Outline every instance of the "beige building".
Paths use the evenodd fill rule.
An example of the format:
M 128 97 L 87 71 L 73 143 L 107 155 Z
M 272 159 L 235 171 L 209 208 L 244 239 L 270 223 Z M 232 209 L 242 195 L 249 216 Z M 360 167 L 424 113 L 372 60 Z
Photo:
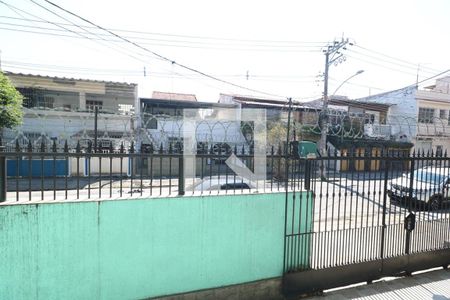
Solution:
M 22 125 L 10 130 L 5 130 L 4 137 L 9 145 L 15 145 L 17 140 L 23 147 L 30 142 L 36 147 L 43 141 L 47 144 L 55 142 L 60 146 L 67 140 L 72 148 L 79 140 L 83 148 L 94 139 L 94 110 L 98 108 L 97 128 L 98 146 L 108 147 L 111 142 L 115 148 L 122 142 L 126 142 L 132 139 L 134 127 L 133 121 L 137 99 L 137 84 L 127 83 L 67 78 L 5 72 L 5 74 L 20 93 L 24 96 L 23 107 L 24 117 Z
M 418 89 L 414 86 L 410 86 L 405 88 L 376 95 L 357 100 L 369 101 L 375 103 L 382 103 L 390 105 L 386 117 L 386 123 L 390 128 L 390 136 L 397 140 L 401 137 L 414 144 L 413 150 L 426 153 L 432 151 L 439 154 L 446 151 L 450 155 L 450 76 L 437 79 L 434 85 L 428 86 L 423 89 Z
M 450 155 L 450 75 L 436 80 L 435 84 L 427 87 L 423 90 L 419 90 L 416 92 L 417 114 L 417 133 L 415 141 L 415 147 L 426 151 L 431 150 L 438 154 L 447 151 Z

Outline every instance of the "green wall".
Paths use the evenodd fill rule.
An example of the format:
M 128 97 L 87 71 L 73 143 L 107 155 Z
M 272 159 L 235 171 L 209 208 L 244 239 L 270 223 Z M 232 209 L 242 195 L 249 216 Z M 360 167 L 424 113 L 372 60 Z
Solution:
M 74 202 L 0 206 L 0 299 L 135 299 L 179 293 L 240 283 L 281 276 L 283 265 L 284 205 L 284 193 L 268 194 L 238 195 L 127 200 L 115 200 L 95 202 Z

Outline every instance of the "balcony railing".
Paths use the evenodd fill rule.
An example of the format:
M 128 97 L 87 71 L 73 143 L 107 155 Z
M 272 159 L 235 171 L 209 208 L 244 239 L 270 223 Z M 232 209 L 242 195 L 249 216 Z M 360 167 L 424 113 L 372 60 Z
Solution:
M 370 137 L 386 139 L 390 139 L 390 138 L 392 134 L 392 127 L 391 125 L 377 124 L 365 124 L 364 127 L 364 131 L 365 135 Z

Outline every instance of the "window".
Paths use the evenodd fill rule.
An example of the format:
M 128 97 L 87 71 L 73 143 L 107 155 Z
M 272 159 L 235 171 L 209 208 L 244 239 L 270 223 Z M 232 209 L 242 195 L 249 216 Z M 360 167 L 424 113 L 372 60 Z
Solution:
M 18 91 L 24 96 L 23 105 L 24 107 L 31 108 L 37 107 L 42 108 L 54 108 L 54 105 L 55 101 L 54 97 L 46 95 L 46 92 L 42 90 L 26 88 L 18 88 Z
M 441 145 L 437 145 L 436 148 L 436 156 L 442 156 L 443 154 L 443 146 Z
M 133 105 L 127 104 L 118 104 L 118 109 L 121 114 L 123 114 L 127 115 L 131 113 L 133 109 Z
M 96 110 L 95 109 L 97 106 L 99 111 L 102 110 L 103 102 L 104 101 L 87 100 L 86 101 L 86 108 L 87 110 L 92 112 Z
M 448 112 L 448 125 L 450 125 L 450 109 Z
M 435 110 L 430 108 L 419 108 L 418 121 L 420 123 L 433 123 L 434 113 Z
M 375 115 L 373 114 L 365 114 L 365 124 L 374 124 L 375 122 Z
M 446 110 L 442 110 L 442 108 L 439 112 L 439 115 L 440 119 L 446 119 Z
M 55 101 L 53 97 L 45 96 L 43 97 L 38 99 L 38 107 L 49 108 L 54 108 L 54 103 Z

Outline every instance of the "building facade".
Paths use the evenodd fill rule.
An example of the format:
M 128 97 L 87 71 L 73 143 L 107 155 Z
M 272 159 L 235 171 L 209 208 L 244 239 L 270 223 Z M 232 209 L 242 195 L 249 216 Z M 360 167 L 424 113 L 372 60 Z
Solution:
M 388 112 L 386 124 L 390 125 L 392 129 L 391 134 L 395 137 L 403 137 L 411 141 L 414 145 L 414 151 L 439 153 L 438 154 L 450 151 L 450 76 L 436 79 L 436 83 L 423 89 L 418 89 L 414 86 L 369 97 L 358 100 L 380 103 L 388 103 L 391 105 Z
M 450 76 L 436 80 L 435 84 L 427 87 L 423 90 L 418 90 L 416 94 L 417 112 L 417 125 L 416 147 L 419 147 L 426 151 L 433 151 L 434 153 L 441 154 L 446 151 L 450 153 Z
M 72 146 L 79 141 L 84 148 L 89 141 L 94 141 L 95 135 L 95 127 L 97 127 L 97 136 L 99 143 L 109 147 L 112 142 L 116 148 L 121 142 L 129 140 L 134 133 L 134 124 L 133 117 L 135 113 L 135 104 L 137 100 L 137 84 L 102 81 L 45 76 L 6 72 L 5 74 L 16 88 L 24 97 L 23 104 L 24 117 L 22 125 L 10 130 L 5 130 L 4 135 L 7 142 L 12 146 L 17 141 L 24 146 L 30 142 L 35 146 L 43 142 L 47 144 L 55 142 L 60 146 L 67 140 Z M 95 112 L 97 108 L 97 124 L 95 124 Z

